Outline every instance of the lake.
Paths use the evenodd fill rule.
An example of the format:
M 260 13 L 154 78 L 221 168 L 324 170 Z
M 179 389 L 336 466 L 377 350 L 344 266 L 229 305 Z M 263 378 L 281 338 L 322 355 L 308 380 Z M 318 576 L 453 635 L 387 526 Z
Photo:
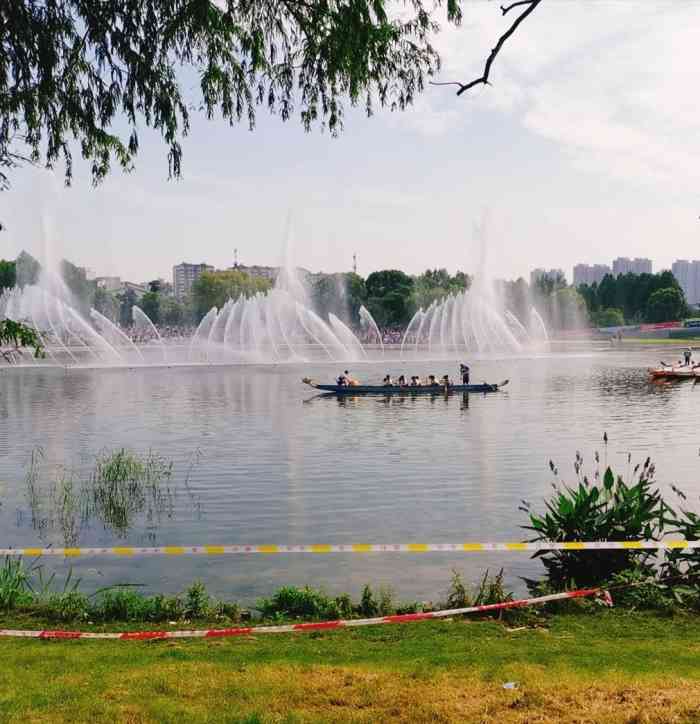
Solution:
M 574 481 L 573 459 L 579 449 L 591 471 L 595 449 L 620 473 L 649 455 L 656 464 L 659 486 L 677 485 L 689 493 L 689 506 L 699 510 L 700 391 L 691 384 L 649 384 L 645 368 L 674 353 L 669 349 L 578 346 L 566 351 L 514 358 L 470 359 L 473 382 L 511 380 L 503 393 L 403 398 L 368 397 L 348 399 L 320 396 L 300 382 L 302 375 L 329 382 L 345 367 L 322 364 L 111 369 L 5 368 L 0 373 L 0 546 L 262 544 L 523 541 L 527 517 L 518 507 L 524 498 L 540 509 L 551 488 L 550 458 L 558 466 L 562 479 Z M 446 590 L 453 567 L 473 581 L 486 568 L 505 568 L 509 585 L 522 591 L 520 576 L 540 574 L 542 565 L 523 554 L 423 554 L 244 555 L 240 556 L 46 560 L 45 565 L 64 574 L 71 565 L 87 590 L 118 582 L 143 584 L 145 591 L 178 592 L 195 579 L 202 579 L 213 594 L 248 602 L 284 584 L 323 586 L 328 592 L 359 592 L 364 582 L 391 587 L 402 600 L 436 600 Z M 135 501 L 120 524 L 83 505 L 77 491 L 102 451 L 123 448 L 156 454 L 174 466 L 154 497 Z M 456 374 L 457 363 L 411 361 L 356 364 L 350 371 L 363 381 L 378 381 L 386 374 Z M 37 449 L 43 451 L 31 480 L 29 460 Z M 606 431 L 610 441 L 605 452 L 601 437 Z

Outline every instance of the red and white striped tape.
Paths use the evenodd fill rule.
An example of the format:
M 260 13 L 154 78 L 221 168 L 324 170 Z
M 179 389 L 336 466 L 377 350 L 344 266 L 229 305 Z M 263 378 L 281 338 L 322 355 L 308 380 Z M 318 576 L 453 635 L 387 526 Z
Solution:
M 607 605 L 613 605 L 608 592 L 600 588 L 590 588 L 513 601 L 438 611 L 395 615 L 363 619 L 340 620 L 272 626 L 170 631 L 148 631 L 113 633 L 96 633 L 76 631 L 48 630 L 20 630 L 0 629 L 0 637 L 34 638 L 41 639 L 82 639 L 141 640 L 195 638 L 222 638 L 249 635 L 315 631 L 385 624 L 407 623 L 431 619 L 440 619 L 460 615 L 475 613 L 484 613 L 507 609 L 538 605 L 554 601 L 600 595 Z

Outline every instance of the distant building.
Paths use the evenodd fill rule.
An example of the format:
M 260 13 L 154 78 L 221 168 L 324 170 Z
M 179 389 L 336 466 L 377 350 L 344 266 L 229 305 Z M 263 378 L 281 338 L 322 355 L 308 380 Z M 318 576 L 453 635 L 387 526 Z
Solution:
M 636 258 L 632 259 L 625 257 L 619 257 L 613 261 L 612 270 L 613 276 L 617 277 L 622 274 L 632 273 L 635 274 L 652 273 L 652 260 L 645 258 Z
M 143 296 L 148 290 L 148 287 L 142 284 L 138 284 L 126 281 L 123 281 L 119 291 L 123 293 L 128 291 L 132 291 L 134 293 L 137 300 L 140 300 Z
M 559 278 L 566 280 L 565 279 L 565 275 L 562 269 L 552 269 L 548 270 L 541 268 L 536 268 L 530 272 L 530 285 L 535 286 L 540 278 L 546 278 L 554 281 Z
M 579 263 L 573 267 L 573 285 L 577 287 L 582 284 L 591 285 L 595 283 L 599 284 L 605 276 L 611 274 L 611 266 L 600 264 L 591 265 Z
M 86 280 L 91 281 L 96 279 L 96 274 L 94 270 L 88 267 L 78 267 L 80 271 L 84 274 Z
M 173 267 L 173 289 L 175 297 L 180 301 L 190 294 L 193 285 L 196 280 L 203 272 L 214 271 L 214 267 L 204 263 L 198 264 L 182 263 Z
M 691 261 L 685 260 L 677 260 L 672 265 L 672 273 L 683 290 L 688 304 L 695 305 L 700 304 L 700 261 L 696 260 Z
M 101 276 L 93 278 L 97 287 L 103 289 L 108 292 L 117 292 L 121 290 L 122 286 L 122 279 L 118 276 Z
M 229 269 L 232 271 L 241 271 L 253 277 L 264 278 L 274 283 L 279 273 L 279 268 L 277 267 L 262 266 L 258 265 L 248 266 L 235 262 L 233 266 Z

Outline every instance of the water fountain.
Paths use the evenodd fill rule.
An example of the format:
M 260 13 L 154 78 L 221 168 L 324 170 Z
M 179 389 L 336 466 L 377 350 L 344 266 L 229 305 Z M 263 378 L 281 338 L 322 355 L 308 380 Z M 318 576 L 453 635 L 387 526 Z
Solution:
M 360 361 L 367 358 L 367 352 L 352 330 L 334 314 L 329 314 L 327 321 L 312 309 L 304 286 L 295 269 L 284 266 L 272 291 L 227 301 L 220 309 L 212 308 L 203 318 L 184 350 L 168 345 L 144 311 L 136 304 L 132 309 L 133 328 L 140 343 L 136 344 L 118 326 L 93 308 L 86 317 L 80 313 L 63 280 L 57 275 L 42 272 L 37 284 L 6 290 L 0 297 L 0 316 L 29 324 L 36 329 L 47 354 L 46 363 L 69 365 L 211 364 L 296 362 L 313 360 Z M 378 332 L 377 325 L 365 309 L 363 319 Z
M 408 324 L 401 345 L 401 354 L 425 352 L 431 355 L 460 355 L 466 353 L 518 353 L 526 349 L 546 347 L 548 342 L 546 327 L 542 318 L 533 306 L 529 311 L 529 316 L 525 324 L 509 310 L 503 308 L 503 303 L 489 283 L 477 279 L 469 290 L 458 294 L 450 295 L 440 301 L 435 301 L 426 309 L 419 309 Z

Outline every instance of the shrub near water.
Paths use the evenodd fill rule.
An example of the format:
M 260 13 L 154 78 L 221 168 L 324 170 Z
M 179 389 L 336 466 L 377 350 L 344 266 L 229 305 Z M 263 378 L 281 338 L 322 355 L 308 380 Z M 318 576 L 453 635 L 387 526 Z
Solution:
M 532 541 L 619 541 L 644 539 L 660 540 L 671 510 L 664 502 L 654 483 L 654 466 L 648 458 L 643 465 L 637 465 L 628 484 L 608 466 L 601 480 L 599 470 L 594 471 L 593 481 L 583 473 L 583 458 L 577 452 L 574 467 L 577 478 L 577 485 L 569 485 L 559 481 L 557 468 L 550 462 L 550 467 L 555 476 L 554 495 L 545 502 L 546 512 L 542 514 L 533 513 L 529 504 L 525 504 L 524 510 L 529 513 L 530 525 L 524 527 L 536 534 Z M 653 574 L 652 561 L 655 552 L 643 551 L 589 551 L 580 552 L 568 551 L 537 552 L 534 557 L 540 557 L 546 570 L 547 580 L 551 587 L 557 590 L 573 586 L 591 586 L 607 581 L 620 572 L 636 568 L 648 575 Z M 596 452 L 595 461 L 599 465 L 599 457 Z

